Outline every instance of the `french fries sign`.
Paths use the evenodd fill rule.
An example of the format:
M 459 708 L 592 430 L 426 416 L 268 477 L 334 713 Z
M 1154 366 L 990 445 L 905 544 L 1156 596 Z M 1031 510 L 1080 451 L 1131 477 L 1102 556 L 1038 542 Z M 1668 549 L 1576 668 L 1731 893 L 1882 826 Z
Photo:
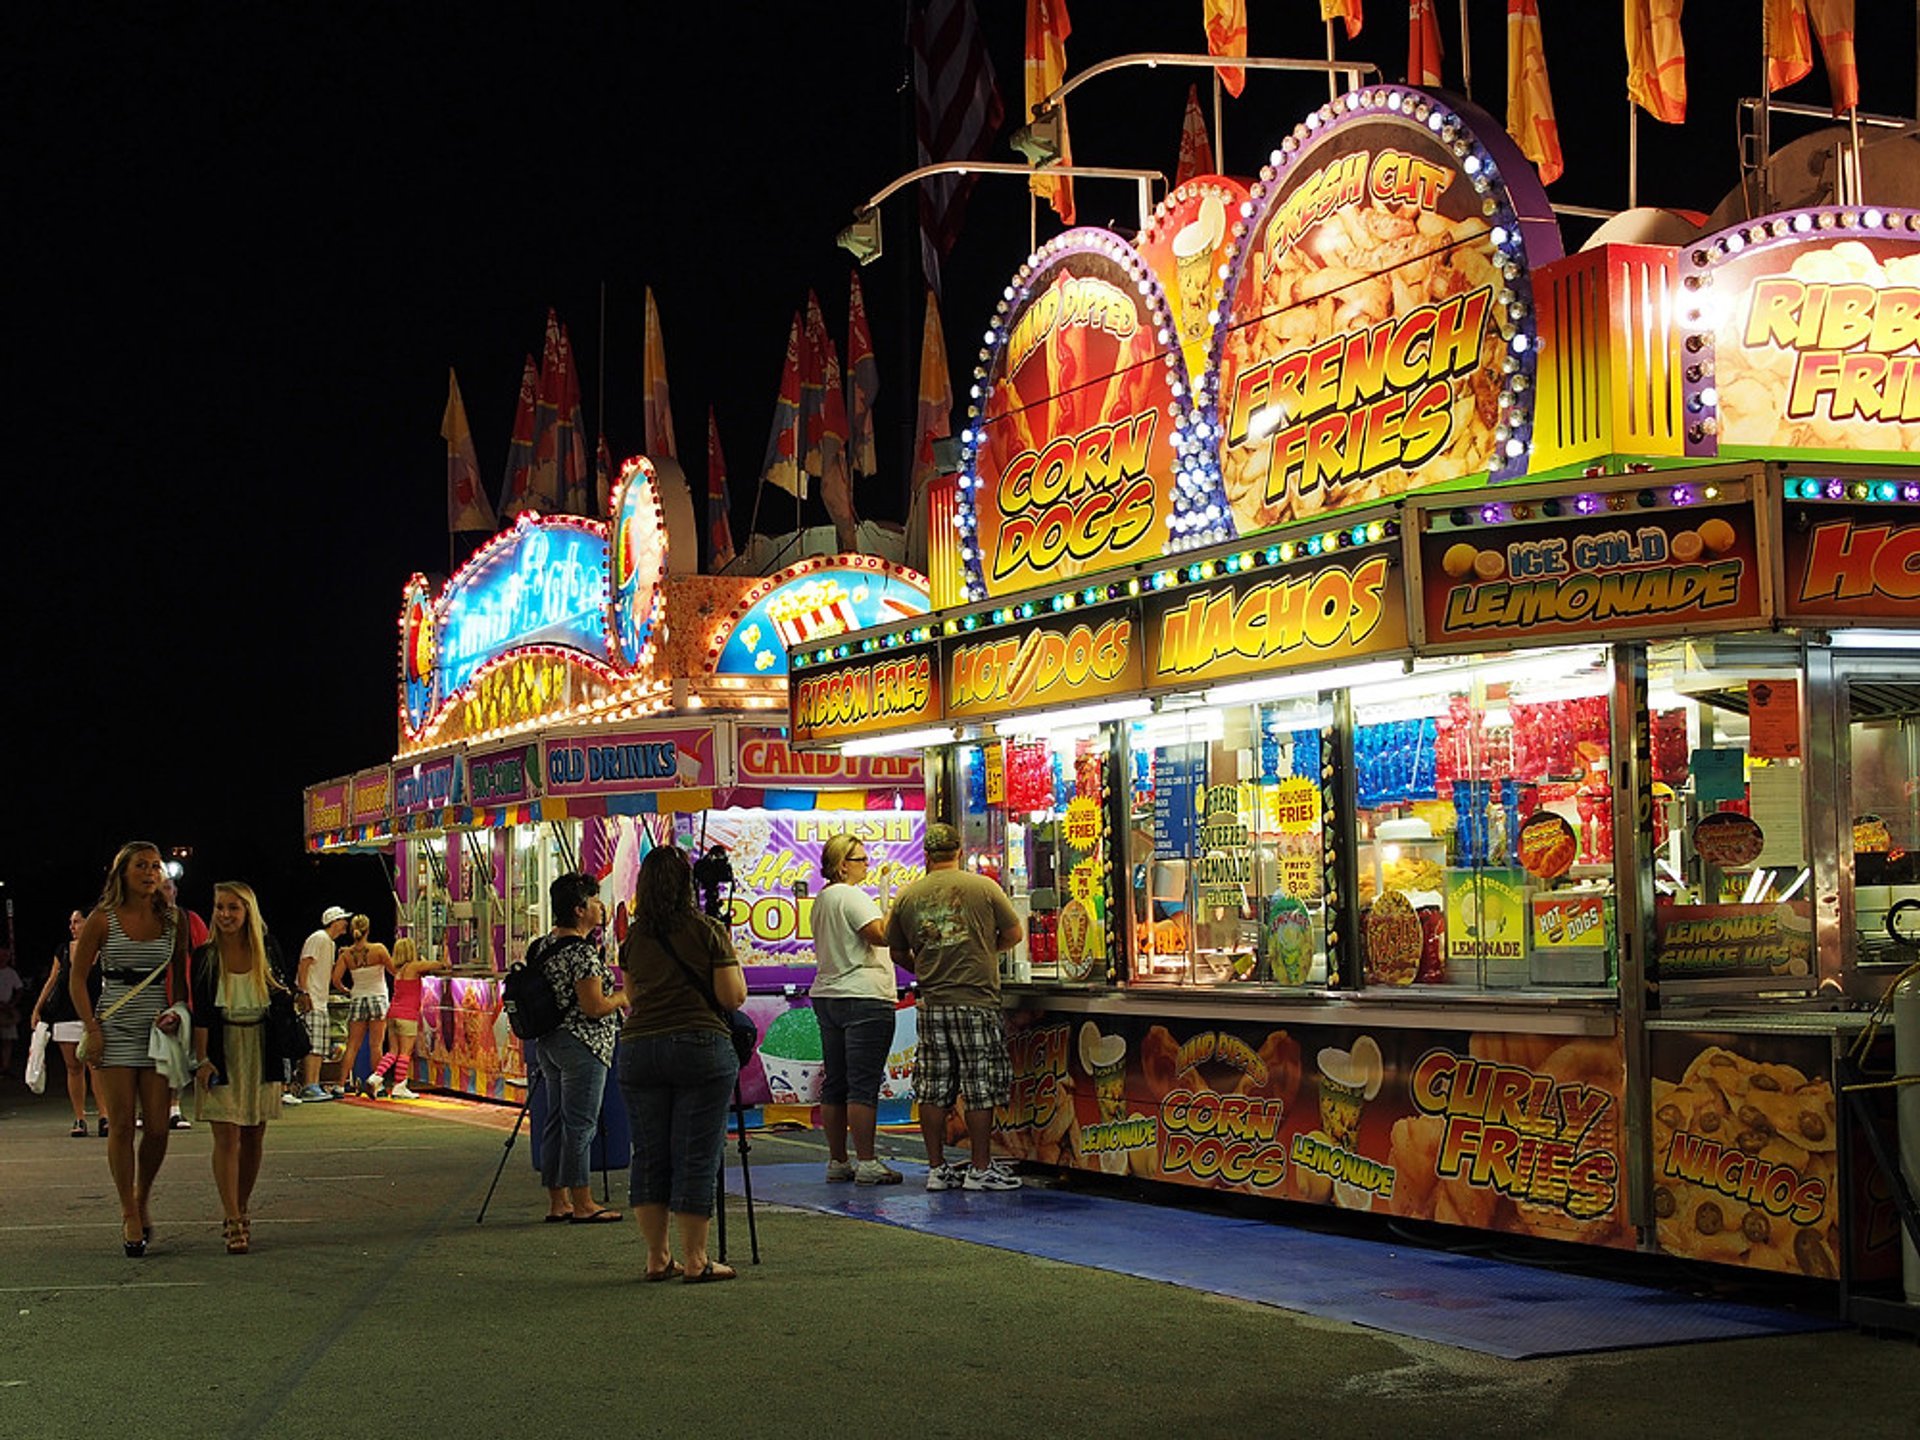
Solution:
M 1544 202 L 1523 163 L 1511 164 L 1503 135 L 1479 112 L 1399 87 L 1373 87 L 1322 111 L 1277 150 L 1230 261 L 1224 315 L 1216 333 L 1211 398 L 1222 438 L 1222 484 L 1241 535 L 1478 473 L 1506 478 L 1525 472 L 1534 356 L 1528 263 L 1558 257 L 1555 243 L 1525 234 Z M 1526 194 L 1510 193 L 1503 169 Z

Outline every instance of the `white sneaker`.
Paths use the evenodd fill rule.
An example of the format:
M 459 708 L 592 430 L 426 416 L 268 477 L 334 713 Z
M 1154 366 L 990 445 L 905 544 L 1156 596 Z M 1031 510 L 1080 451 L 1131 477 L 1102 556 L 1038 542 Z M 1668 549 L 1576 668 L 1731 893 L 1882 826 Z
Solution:
M 970 1168 L 966 1170 L 962 1188 L 968 1191 L 1008 1191 L 1022 1188 L 1022 1182 L 1018 1177 L 991 1166 L 984 1171 Z
M 399 1100 L 412 1100 L 420 1098 L 409 1086 L 405 1081 L 394 1086 L 390 1093 L 391 1098 Z
M 300 1097 L 290 1090 L 284 1090 L 281 1101 L 284 1106 L 297 1106 L 303 1103 Z
M 855 1164 L 853 1178 L 857 1184 L 864 1186 L 900 1184 L 904 1176 L 876 1158 L 872 1160 L 861 1160 Z
M 938 1192 L 962 1188 L 967 1174 L 967 1167 L 959 1165 L 943 1164 L 930 1167 L 926 1181 L 926 1189 L 930 1192 Z
M 857 1176 L 857 1166 L 850 1160 L 828 1160 L 825 1170 L 825 1180 L 830 1183 L 852 1182 Z
M 379 1075 L 375 1075 L 370 1077 L 366 1083 L 366 1092 L 369 1098 L 380 1099 L 386 1091 L 385 1077 Z

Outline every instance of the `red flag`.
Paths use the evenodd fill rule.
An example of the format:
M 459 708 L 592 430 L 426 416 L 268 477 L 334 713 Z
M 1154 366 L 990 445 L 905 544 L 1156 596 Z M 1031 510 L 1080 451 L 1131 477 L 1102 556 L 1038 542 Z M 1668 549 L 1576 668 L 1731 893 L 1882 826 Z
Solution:
M 536 394 L 533 464 L 529 503 L 540 511 L 558 511 L 562 503 L 557 434 L 563 389 L 560 330 L 556 314 L 550 309 Z
M 801 352 L 801 400 L 800 405 L 802 464 L 807 476 L 820 476 L 823 472 L 822 447 L 824 436 L 826 399 L 825 348 L 825 327 L 814 291 L 809 290 L 803 328 Z
M 858 270 L 850 271 L 850 305 L 848 365 L 849 395 L 849 450 L 853 470 L 864 477 L 878 474 L 873 411 L 879 386 L 879 374 L 865 311 Z
M 1553 183 L 1565 170 L 1549 86 L 1537 0 L 1508 0 L 1508 64 L 1507 127 L 1523 153 L 1536 165 L 1543 185 Z
M 719 438 L 714 410 L 710 405 L 708 444 L 708 506 L 709 572 L 718 573 L 734 559 L 736 553 L 731 532 L 731 502 L 724 457 Z
M 533 357 L 529 354 L 525 358 L 499 513 L 505 518 L 511 518 L 533 505 L 533 466 L 538 386 L 538 375 Z
M 1198 175 L 1210 173 L 1214 170 L 1213 158 L 1204 115 L 1198 99 L 1197 86 L 1191 84 L 1182 129 L 1174 182 L 1175 188 Z
M 1829 80 L 1833 111 L 1836 117 L 1858 107 L 1858 75 L 1855 44 L 1855 0 L 1766 0 L 1769 90 L 1778 89 L 1804 78 L 1812 69 L 1812 45 L 1809 35 L 1808 15 L 1811 11 L 1814 32 L 1818 35 Z
M 1435 89 L 1444 84 L 1443 47 L 1439 23 L 1435 8 L 1436 0 L 1409 0 L 1409 55 L 1407 69 L 1407 84 Z
M 588 488 L 591 482 L 585 438 L 580 384 L 568 333 L 563 325 L 561 332 L 560 406 L 556 440 L 565 511 L 574 514 L 587 514 L 591 499 Z
M 802 457 L 798 447 L 802 384 L 802 353 L 804 342 L 801 314 L 796 311 L 791 324 L 773 421 L 761 479 L 797 496 L 805 495 L 806 473 L 799 462 Z
M 1024 68 L 1026 108 L 1030 118 L 1036 114 L 1041 103 L 1066 77 L 1064 43 L 1072 33 L 1066 0 L 1027 0 Z M 1075 210 L 1070 177 L 1046 174 L 1043 169 L 1029 181 L 1032 192 L 1049 202 L 1065 225 L 1075 224 Z M 1069 166 L 1073 164 L 1064 108 L 1060 117 L 1061 150 L 1057 163 Z
M 596 453 L 595 503 L 594 516 L 602 518 L 608 518 L 611 493 L 615 480 L 613 461 L 604 432 L 597 440 Z
M 1629 67 L 1628 86 L 1630 99 L 1660 121 L 1677 124 L 1685 121 L 1686 99 L 1685 48 L 1680 24 L 1683 0 L 1626 0 L 1625 35 Z
M 494 509 L 483 488 L 467 416 L 455 373 L 449 368 L 449 392 L 440 432 L 447 445 L 448 523 L 450 532 L 493 530 L 498 524 Z
M 809 443 L 810 472 L 820 476 L 822 499 L 835 526 L 837 540 L 843 552 L 854 549 L 856 525 L 848 460 L 848 419 L 839 357 L 814 295 L 809 294 L 807 343 L 820 384 L 821 401 L 817 428 L 818 446 Z M 817 454 L 817 466 L 811 463 Z
M 1005 115 L 992 65 L 971 0 L 927 0 L 914 8 L 910 24 L 919 165 L 986 157 Z M 965 204 L 977 176 L 941 175 L 919 182 L 923 266 L 928 284 L 938 291 L 941 259 L 950 251 L 959 233 Z
M 1246 0 L 1203 0 L 1203 17 L 1209 55 L 1243 57 L 1247 55 L 1247 29 Z M 1245 73 L 1241 67 L 1222 67 L 1218 71 L 1222 83 L 1231 95 L 1238 97 L 1244 89 Z
M 657 306 L 651 288 L 645 289 L 645 323 L 643 357 L 644 439 L 647 455 L 655 460 L 677 458 L 664 357 L 664 346 Z
M 1320 0 L 1320 14 L 1323 22 L 1344 21 L 1346 39 L 1354 39 L 1361 33 L 1363 24 L 1363 0 Z

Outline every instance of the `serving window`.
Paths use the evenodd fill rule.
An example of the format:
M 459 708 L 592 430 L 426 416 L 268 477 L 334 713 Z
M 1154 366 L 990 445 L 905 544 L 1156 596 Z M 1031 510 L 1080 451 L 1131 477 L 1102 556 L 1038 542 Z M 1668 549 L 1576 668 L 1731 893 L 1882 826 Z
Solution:
M 1848 805 L 1843 812 L 1851 821 L 1854 897 L 1854 954 L 1858 963 L 1904 966 L 1920 955 L 1920 681 L 1911 677 L 1920 669 L 1920 657 L 1909 648 L 1891 665 L 1855 668 L 1848 676 Z
M 1360 949 L 1366 986 L 1494 989 L 1607 987 L 1615 980 L 1614 846 L 1610 763 L 1615 747 L 1609 716 L 1610 673 L 1604 650 L 1593 646 L 1442 665 L 1352 691 Z
M 1327 979 L 1323 745 L 1331 733 L 1332 707 L 1317 694 L 1284 702 L 1168 709 L 1128 725 L 1130 866 L 1135 937 L 1132 979 L 1146 985 L 1215 986 L 1241 983 L 1292 986 L 1324 985 Z

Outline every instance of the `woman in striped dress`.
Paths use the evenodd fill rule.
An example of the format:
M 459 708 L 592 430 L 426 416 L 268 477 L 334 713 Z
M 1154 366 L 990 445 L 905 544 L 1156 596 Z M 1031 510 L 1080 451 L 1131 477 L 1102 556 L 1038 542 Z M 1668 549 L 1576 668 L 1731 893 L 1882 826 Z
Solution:
M 160 1014 L 187 991 L 187 927 L 161 891 L 165 873 L 160 850 L 146 842 L 130 842 L 117 853 L 99 902 L 82 927 L 71 969 L 70 992 L 94 1053 L 96 1093 L 108 1120 L 108 1160 L 121 1205 L 125 1255 L 143 1257 L 151 1232 L 150 1195 L 168 1146 L 169 1084 L 150 1058 L 150 1033 L 158 1020 L 168 1034 L 176 1028 L 175 1017 Z M 98 1008 L 88 992 L 88 980 L 97 962 L 103 977 Z M 159 966 L 168 970 L 124 1003 L 118 1003 Z M 134 1113 L 137 1098 L 145 1126 L 136 1137 Z

